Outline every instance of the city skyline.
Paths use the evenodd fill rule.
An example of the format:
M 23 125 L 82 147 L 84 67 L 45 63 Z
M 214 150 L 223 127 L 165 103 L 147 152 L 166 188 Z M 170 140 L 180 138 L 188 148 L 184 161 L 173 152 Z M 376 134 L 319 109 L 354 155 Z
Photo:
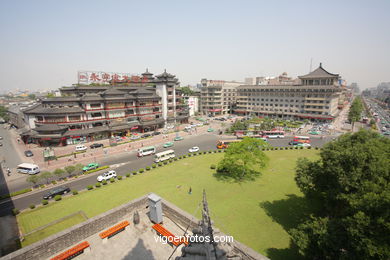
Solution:
M 390 81 L 387 69 L 390 65 L 389 36 L 385 30 L 390 23 L 385 17 L 390 5 L 388 1 L 320 2 L 299 1 L 292 3 L 281 1 L 274 3 L 248 1 L 244 2 L 201 2 L 187 3 L 171 1 L 162 3 L 128 3 L 123 1 L 107 2 L 102 1 L 96 2 L 88 1 L 81 3 L 69 1 L 61 3 L 44 1 L 32 2 L 0 2 L 0 30 L 3 39 L 0 43 L 0 74 L 0 92 L 18 89 L 57 89 L 62 86 L 77 83 L 77 72 L 83 70 L 132 73 L 141 74 L 147 67 L 154 75 L 165 71 L 175 74 L 183 85 L 200 83 L 201 78 L 243 81 L 246 77 L 267 76 L 277 76 L 284 72 L 293 77 L 309 73 L 311 63 L 313 71 L 321 63 L 330 72 L 337 72 L 349 83 L 358 82 L 360 89 L 375 87 L 381 82 Z

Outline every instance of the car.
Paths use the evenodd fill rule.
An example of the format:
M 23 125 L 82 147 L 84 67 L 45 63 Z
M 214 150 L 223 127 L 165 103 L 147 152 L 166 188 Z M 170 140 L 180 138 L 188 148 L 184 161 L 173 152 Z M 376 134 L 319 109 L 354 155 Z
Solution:
M 291 141 L 290 140 L 289 145 L 297 145 L 301 143 L 296 141 L 295 141 Z
M 147 133 L 145 134 L 144 134 L 140 137 L 142 138 L 146 138 L 151 136 L 151 134 Z
M 193 128 L 197 127 L 197 124 L 192 124 L 189 126 Z
M 183 129 L 186 131 L 193 129 L 192 128 L 192 126 L 187 126 Z
M 122 137 L 118 136 L 115 137 L 116 142 L 118 142 L 122 141 Z
M 4 137 L 0 136 L 0 140 L 3 140 L 3 138 Z
M 99 165 L 98 163 L 91 163 L 82 168 L 83 171 L 87 171 L 91 170 L 96 169 L 100 166 Z
M 152 133 L 153 136 L 160 135 L 162 133 L 157 131 Z
M 0 142 L 0 146 L 3 146 L 2 142 L 1 144 Z
M 208 128 L 207 132 L 214 132 L 214 129 L 210 128 Z
M 57 195 L 61 195 L 66 194 L 70 192 L 70 188 L 66 186 L 61 186 L 63 187 L 58 187 L 51 190 L 42 197 L 46 200 L 54 198 Z
M 91 145 L 90 146 L 91 149 L 102 147 L 105 146 L 101 143 L 95 143 Z
M 77 145 L 75 149 L 77 151 L 86 151 L 87 149 L 88 148 L 84 145 Z
M 171 147 L 175 144 L 172 142 L 168 142 L 164 144 L 163 147 L 166 148 Z
M 318 131 L 311 131 L 309 132 L 307 133 L 309 134 L 314 135 L 318 135 L 321 133 Z
M 102 182 L 103 180 L 107 180 L 106 181 L 112 178 L 116 178 L 117 176 L 116 172 L 113 170 L 109 170 L 111 171 L 106 172 L 101 175 L 98 176 L 97 179 L 98 182 Z
M 191 153 L 200 151 L 199 150 L 199 147 L 196 146 L 189 149 L 190 154 Z
M 32 157 L 33 156 L 33 152 L 30 150 L 28 150 L 24 152 L 25 156 L 28 157 Z
M 174 141 L 180 141 L 184 139 L 183 137 L 179 136 L 178 136 L 174 138 Z
M 132 140 L 136 140 L 140 139 L 140 136 L 136 135 L 132 135 L 130 139 Z
M 300 147 L 311 147 L 311 145 L 307 143 L 299 143 L 295 146 Z
M 197 123 L 196 126 L 200 126 L 198 127 L 205 125 L 202 123 Z

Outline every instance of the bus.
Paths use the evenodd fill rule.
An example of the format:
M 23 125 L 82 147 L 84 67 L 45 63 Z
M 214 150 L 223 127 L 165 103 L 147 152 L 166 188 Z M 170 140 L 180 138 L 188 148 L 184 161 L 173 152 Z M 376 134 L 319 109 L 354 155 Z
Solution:
M 285 134 L 284 131 L 263 131 L 262 133 L 263 137 L 270 138 L 268 139 L 278 138 L 282 138 L 286 137 L 283 135 Z
M 310 143 L 310 137 L 306 136 L 294 136 L 293 141 L 301 143 Z
M 155 154 L 156 150 L 155 146 L 150 146 L 146 147 L 143 147 L 139 149 L 138 150 L 138 157 L 141 157 L 153 154 Z
M 229 144 L 232 143 L 239 142 L 242 140 L 220 140 L 217 142 L 217 146 L 215 146 L 219 149 L 224 149 L 228 148 Z
M 169 150 L 155 154 L 155 161 L 156 163 L 164 161 L 175 157 L 175 155 L 174 150 Z
M 38 174 L 40 171 L 40 170 L 39 166 L 34 164 L 28 163 L 22 163 L 17 166 L 17 172 L 24 173 L 32 175 L 34 174 Z

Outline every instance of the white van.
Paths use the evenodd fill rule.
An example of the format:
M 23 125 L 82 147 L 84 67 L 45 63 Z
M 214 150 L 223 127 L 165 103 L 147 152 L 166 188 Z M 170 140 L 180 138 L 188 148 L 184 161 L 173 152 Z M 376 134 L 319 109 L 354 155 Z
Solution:
M 38 165 L 27 163 L 23 163 L 17 166 L 17 172 L 33 175 L 34 174 L 38 174 L 40 171 L 40 169 Z
M 77 151 L 86 151 L 87 149 L 88 148 L 84 145 L 77 145 L 75 149 Z

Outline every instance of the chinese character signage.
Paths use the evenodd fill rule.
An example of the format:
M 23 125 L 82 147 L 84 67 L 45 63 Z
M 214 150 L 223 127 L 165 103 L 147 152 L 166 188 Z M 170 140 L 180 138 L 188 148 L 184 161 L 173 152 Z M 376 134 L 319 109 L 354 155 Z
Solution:
M 79 71 L 78 74 L 78 84 L 83 84 L 87 85 L 92 84 L 107 84 L 119 82 L 124 83 L 124 82 L 131 83 L 145 83 L 149 80 L 146 77 L 140 76 L 134 74 L 126 73 L 111 73 L 107 72 L 87 71 Z

